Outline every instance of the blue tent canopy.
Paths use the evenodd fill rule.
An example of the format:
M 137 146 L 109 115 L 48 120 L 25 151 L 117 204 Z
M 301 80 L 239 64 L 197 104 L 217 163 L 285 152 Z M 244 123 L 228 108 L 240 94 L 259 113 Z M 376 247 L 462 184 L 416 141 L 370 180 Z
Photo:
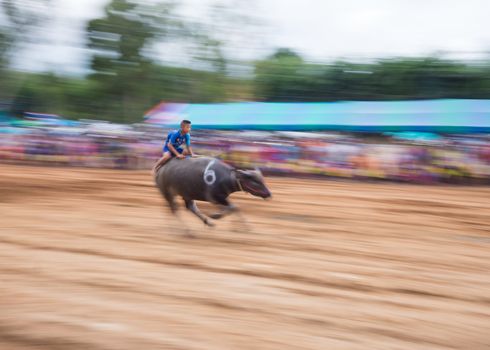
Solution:
M 65 119 L 58 115 L 52 114 L 39 113 L 31 112 L 24 112 L 24 116 L 27 120 L 31 120 L 37 122 L 41 125 L 50 126 L 77 126 L 81 123 L 74 121 Z
M 463 133 L 481 132 L 490 133 L 490 100 L 446 100 L 371 102 L 279 103 L 244 102 L 238 103 L 206 104 L 184 104 L 162 103 L 151 110 L 145 115 L 146 122 L 171 126 L 177 126 L 181 119 L 190 119 L 197 128 L 207 129 L 293 130 L 300 131 L 327 130 L 369 132 L 388 132 L 405 131 Z
M 7 113 L 1 112 L 0 113 L 0 123 L 7 123 L 11 121 L 12 120 L 12 116 L 11 118 Z

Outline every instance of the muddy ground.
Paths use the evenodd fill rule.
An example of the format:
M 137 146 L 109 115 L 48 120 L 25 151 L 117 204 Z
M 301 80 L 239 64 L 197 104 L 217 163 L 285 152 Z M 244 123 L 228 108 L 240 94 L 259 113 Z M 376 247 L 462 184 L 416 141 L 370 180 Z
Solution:
M 118 171 L 0 165 L 0 350 L 33 349 L 352 349 L 490 349 L 490 187 L 425 186 L 274 178 L 266 179 L 274 195 L 273 201 L 264 201 L 242 193 L 232 195 L 233 201 L 241 207 L 252 228 L 252 232 L 242 232 L 242 226 L 231 217 L 218 222 L 216 228 L 208 229 L 190 213 L 181 214 L 196 235 L 194 239 L 182 237 L 183 230 L 168 212 L 147 171 Z M 202 205 L 203 210 L 209 213 L 212 208 Z

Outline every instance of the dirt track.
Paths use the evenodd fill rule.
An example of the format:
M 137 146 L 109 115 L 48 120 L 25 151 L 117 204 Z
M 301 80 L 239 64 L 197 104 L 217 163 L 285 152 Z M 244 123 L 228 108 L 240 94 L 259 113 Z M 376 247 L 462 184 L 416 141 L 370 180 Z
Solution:
M 409 349 L 490 349 L 490 187 L 434 187 L 390 184 L 364 184 L 343 182 L 279 179 L 267 180 L 275 198 L 268 202 L 242 194 L 232 195 L 254 228 L 254 233 L 230 232 L 236 226 L 231 217 L 220 221 L 215 229 L 208 229 L 188 213 L 182 215 L 198 234 L 196 239 L 183 239 L 146 172 L 67 169 L 0 165 L 0 350 L 40 349 Z

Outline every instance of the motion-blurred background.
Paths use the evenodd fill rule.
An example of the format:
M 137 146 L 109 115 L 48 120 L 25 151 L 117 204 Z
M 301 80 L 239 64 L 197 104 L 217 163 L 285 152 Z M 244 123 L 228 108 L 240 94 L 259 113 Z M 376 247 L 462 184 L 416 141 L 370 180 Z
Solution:
M 198 153 L 218 156 L 240 166 L 260 165 L 271 173 L 312 174 L 347 177 L 364 177 L 421 182 L 487 182 L 489 177 L 490 87 L 490 64 L 484 2 L 457 3 L 450 7 L 436 1 L 420 6 L 406 2 L 375 1 L 362 5 L 355 1 L 336 2 L 224 1 L 149 1 L 4 0 L 0 8 L 0 114 L 0 157 L 1 161 L 136 169 L 149 168 L 158 157 L 167 132 L 177 126 L 180 119 L 191 119 L 194 124 L 194 141 Z

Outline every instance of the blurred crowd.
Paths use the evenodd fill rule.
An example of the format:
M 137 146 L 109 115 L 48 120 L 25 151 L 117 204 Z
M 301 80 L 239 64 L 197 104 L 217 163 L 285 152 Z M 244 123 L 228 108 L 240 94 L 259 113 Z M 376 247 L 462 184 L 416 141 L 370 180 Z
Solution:
M 220 141 L 227 146 L 222 158 L 237 166 L 251 166 L 258 165 L 267 172 L 292 175 L 313 175 L 361 179 L 374 179 L 421 183 L 490 183 L 490 139 L 476 139 L 472 137 L 441 137 L 435 140 L 417 140 L 416 136 L 401 139 L 386 135 L 344 135 L 291 133 L 287 135 L 279 134 L 264 141 L 245 141 L 239 138 Z
M 232 165 L 245 168 L 258 166 L 269 174 L 295 176 L 323 176 L 364 179 L 380 179 L 424 183 L 446 182 L 451 183 L 488 183 L 490 179 L 490 135 L 434 135 L 419 133 L 361 134 L 323 133 L 201 130 L 196 125 L 192 133 L 193 148 L 197 154 L 218 157 Z M 152 165 L 161 155 L 162 145 L 169 130 L 160 126 L 143 124 L 125 125 L 91 121 L 68 126 L 52 125 L 28 125 L 0 127 L 0 161 L 11 163 L 102 168 L 133 169 L 151 169 Z

